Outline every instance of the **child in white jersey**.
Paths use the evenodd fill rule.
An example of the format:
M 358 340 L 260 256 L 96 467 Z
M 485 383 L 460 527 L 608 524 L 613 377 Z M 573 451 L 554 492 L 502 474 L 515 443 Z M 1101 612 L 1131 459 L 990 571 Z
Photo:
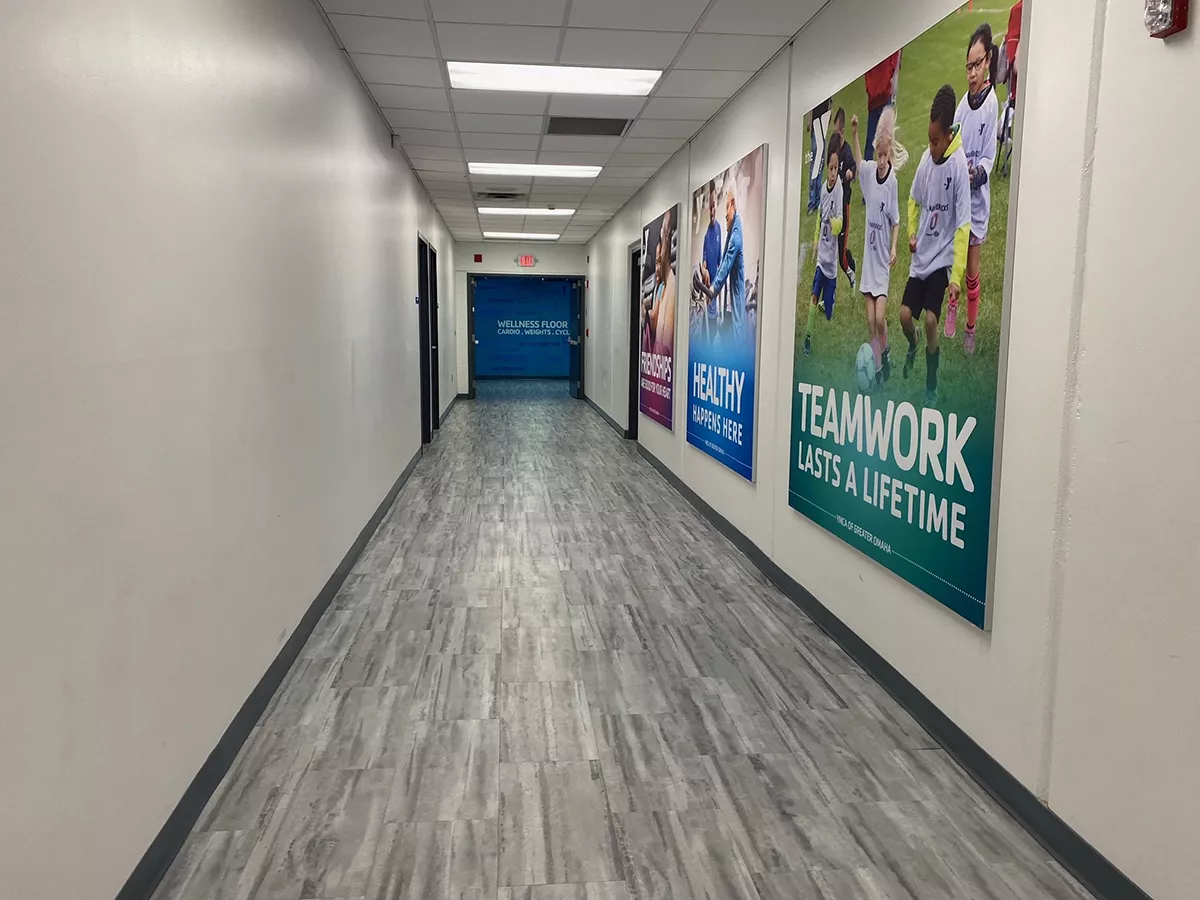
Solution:
M 968 93 L 963 97 L 955 115 L 955 124 L 960 126 L 971 186 L 971 231 L 966 266 L 967 322 L 963 348 L 967 354 L 975 353 L 975 333 L 981 293 L 980 274 L 982 246 L 987 238 L 991 208 L 989 180 L 996 152 L 996 137 L 999 109 L 993 85 L 998 58 L 990 25 L 984 22 L 976 29 L 969 42 L 967 56 Z M 952 301 L 946 316 L 945 335 L 953 338 L 956 328 L 957 302 Z
M 865 300 L 869 339 L 875 355 L 876 385 L 890 378 L 891 366 L 887 330 L 887 306 L 891 269 L 896 263 L 900 219 L 896 171 L 904 166 L 908 158 L 907 150 L 896 139 L 896 115 L 894 106 L 888 105 L 879 116 L 874 138 L 874 159 L 864 161 L 859 140 L 857 115 L 852 118 L 851 126 L 855 161 L 866 207 L 867 223 L 862 268 L 859 285 Z
M 831 135 L 826 150 L 826 180 L 822 183 L 818 208 L 817 230 L 814 236 L 814 253 L 816 261 L 812 289 L 812 300 L 808 315 L 803 351 L 805 356 L 811 355 L 812 328 L 817 310 L 823 305 L 826 319 L 831 320 L 836 299 L 839 250 L 838 236 L 842 232 L 844 209 L 842 180 L 839 176 L 839 160 L 843 142 L 837 133 Z
M 939 354 L 938 325 L 947 289 L 952 305 L 958 302 L 967 254 L 971 220 L 969 175 L 961 138 L 961 130 L 952 123 L 957 101 L 951 85 L 942 85 L 932 103 L 929 130 L 929 147 L 923 155 L 912 184 L 908 214 L 909 245 L 912 256 L 910 275 L 903 298 L 900 313 L 901 324 L 909 345 L 904 368 L 905 379 L 909 376 L 916 357 L 917 343 L 915 316 L 923 316 L 926 339 L 926 405 L 932 407 L 937 403 Z

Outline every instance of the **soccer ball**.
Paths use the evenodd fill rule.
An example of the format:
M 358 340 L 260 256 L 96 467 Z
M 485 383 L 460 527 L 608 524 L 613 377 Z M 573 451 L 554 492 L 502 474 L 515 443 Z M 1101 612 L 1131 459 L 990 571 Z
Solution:
M 861 393 L 868 393 L 874 385 L 876 369 L 873 349 L 870 343 L 863 343 L 858 350 L 855 363 L 857 385 Z

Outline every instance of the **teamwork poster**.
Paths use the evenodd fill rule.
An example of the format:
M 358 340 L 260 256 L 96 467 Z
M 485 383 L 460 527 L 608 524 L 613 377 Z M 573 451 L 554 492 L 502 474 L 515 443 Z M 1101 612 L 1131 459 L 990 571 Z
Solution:
M 673 430 L 673 386 L 677 290 L 679 205 L 676 205 L 643 228 L 642 254 L 640 328 L 640 381 L 639 406 L 641 413 L 669 430 Z
M 763 268 L 767 166 L 767 145 L 761 146 L 699 187 L 693 194 L 691 208 L 691 281 L 689 327 L 687 440 L 747 479 L 754 480 L 755 397 L 759 323 L 758 306 Z
M 790 506 L 982 629 L 987 625 L 1000 359 L 1002 354 L 1009 210 L 1016 187 L 1011 165 L 1014 116 L 1020 93 L 1015 61 L 1020 19 L 1020 3 L 1010 28 L 1008 11 L 960 9 L 805 115 L 801 140 L 806 151 L 801 210 L 789 487 Z

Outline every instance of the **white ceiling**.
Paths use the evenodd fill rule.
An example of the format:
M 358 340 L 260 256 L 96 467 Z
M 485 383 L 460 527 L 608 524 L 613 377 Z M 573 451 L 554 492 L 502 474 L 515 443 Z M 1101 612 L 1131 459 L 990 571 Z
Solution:
M 560 231 L 565 243 L 584 243 L 733 95 L 825 4 L 821 0 L 320 0 L 336 33 L 457 240 L 480 241 L 483 229 L 499 231 Z M 446 60 L 577 65 L 664 69 L 664 75 L 649 98 L 525 94 L 450 90 Z M 483 178 L 466 173 L 470 161 L 600 165 L 605 169 L 596 180 Z M 490 189 L 527 193 L 529 204 L 575 207 L 578 214 L 568 219 L 489 216 L 481 223 L 474 194 Z M 544 135 L 550 115 L 627 118 L 632 121 L 623 138 L 596 138 Z

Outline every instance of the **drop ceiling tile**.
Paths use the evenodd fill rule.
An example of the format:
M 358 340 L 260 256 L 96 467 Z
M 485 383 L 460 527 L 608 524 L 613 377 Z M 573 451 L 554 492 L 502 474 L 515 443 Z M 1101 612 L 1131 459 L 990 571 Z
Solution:
M 403 109 L 423 110 L 449 112 L 449 103 L 446 90 L 440 88 L 402 86 L 385 84 L 367 84 L 380 107 Z
M 672 138 L 684 141 L 696 134 L 703 126 L 706 120 L 701 119 L 695 120 L 682 119 L 678 120 L 640 118 L 630 126 L 627 132 L 627 139 L 658 138 Z
M 403 145 L 409 144 L 448 147 L 459 147 L 458 136 L 452 131 L 435 130 L 401 127 L 395 129 L 396 140 Z
M 725 101 L 720 99 L 708 98 L 655 98 L 650 100 L 642 114 L 641 119 L 654 119 L 709 120 Z
M 580 95 L 557 94 L 552 96 L 550 104 L 550 115 L 629 119 L 637 115 L 645 103 L 645 97 L 619 97 Z
M 460 148 L 454 147 L 444 147 L 401 143 L 405 152 L 411 159 L 433 159 L 463 161 L 463 154 Z
M 397 109 L 384 107 L 382 111 L 387 119 L 395 128 L 400 129 L 410 128 L 439 130 L 452 132 L 454 128 L 453 116 L 447 112 L 443 112 L 419 110 Z
M 581 188 L 588 189 L 593 183 L 595 179 L 579 178 L 573 178 L 551 177 L 544 176 L 536 178 L 536 185 L 542 187 L 563 187 L 569 190 L 577 190 Z
M 456 113 L 487 113 L 543 116 L 549 99 L 549 94 L 500 92 L 467 90 L 450 90 L 450 97 Z
M 536 163 L 538 155 L 537 150 L 512 150 L 478 149 L 471 148 L 464 151 L 466 159 L 470 162 L 495 162 L 518 163 Z
M 432 0 L 432 8 L 435 21 L 440 22 L 560 26 L 565 16 L 566 0 Z
M 605 198 L 616 198 L 622 200 L 627 199 L 639 189 L 636 187 L 604 186 L 598 186 L 593 189 L 592 195 L 596 197 Z
M 436 59 L 363 53 L 351 53 L 351 58 L 366 83 L 407 85 L 426 87 L 443 87 L 443 79 L 440 67 Z
M 676 63 L 676 67 L 683 69 L 708 69 L 758 71 L 787 42 L 783 37 L 734 34 L 695 34 L 691 39 Z
M 699 31 L 724 35 L 729 34 L 774 35 L 790 38 L 802 28 L 824 4 L 825 0 L 790 0 L 786 3 L 781 3 L 777 0 L 719 0 L 701 21 Z
M 641 178 L 643 181 L 647 180 L 655 174 L 662 165 L 658 165 L 640 166 L 606 166 L 604 171 L 613 177 Z
M 526 63 L 553 63 L 557 52 L 560 28 L 499 25 L 452 24 L 439 23 L 437 28 L 442 54 L 446 60 L 463 61 Z
M 463 132 L 478 132 L 539 135 L 542 130 L 543 118 L 539 116 L 531 116 L 463 113 L 457 115 L 459 130 Z
M 482 233 L 480 229 L 476 228 L 474 229 L 453 229 L 453 235 L 456 240 L 462 242 L 478 242 L 482 241 Z
M 540 201 L 551 202 L 557 205 L 577 205 L 583 201 L 587 193 L 588 188 L 582 188 L 576 191 L 560 186 L 543 186 L 536 183 L 531 192 L 531 197 L 536 198 Z
M 561 60 L 562 64 L 613 67 L 636 67 L 666 69 L 688 35 L 682 33 L 643 31 L 624 31 L 578 28 L 568 28 L 562 49 Z
M 672 69 L 662 80 L 656 95 L 663 97 L 687 97 L 728 98 L 738 91 L 756 73 L 752 71 L 731 71 Z
M 328 16 L 345 48 L 349 53 L 369 53 L 416 57 L 434 57 L 435 53 L 431 30 L 426 21 L 335 14 Z
M 412 159 L 413 168 L 419 173 L 432 172 L 462 174 L 466 173 L 466 163 L 462 161 L 429 159 Z
M 614 152 L 620 143 L 620 138 L 609 137 L 560 135 L 547 135 L 542 138 L 541 148 L 545 150 L 587 152 Z
M 601 166 L 605 165 L 611 155 L 607 152 L 591 153 L 582 152 L 550 151 L 542 150 L 537 161 L 542 164 L 559 165 Z
M 463 147 L 469 149 L 493 149 L 534 150 L 538 149 L 540 136 L 535 134 L 479 133 L 471 132 L 464 132 L 461 137 Z
M 321 0 L 321 4 L 328 14 L 346 14 L 364 16 L 392 17 L 425 21 L 427 17 L 424 0 Z
M 665 138 L 627 137 L 620 145 L 620 153 L 647 153 L 672 154 L 685 144 L 685 138 Z
M 608 161 L 608 167 L 615 168 L 634 166 L 644 167 L 648 166 L 661 167 L 670 157 L 671 153 L 628 153 L 623 150 L 613 155 Z
M 585 2 L 576 1 L 572 7 L 569 25 L 579 27 L 620 29 L 632 26 L 642 30 L 657 31 L 690 31 L 706 7 L 708 0 L 672 0 L 668 2 L 648 2 L 641 0 L 590 0 Z
M 647 178 L 639 175 L 634 176 L 616 175 L 609 174 L 608 169 L 597 178 L 595 185 L 597 187 L 611 187 L 615 186 L 624 187 L 639 187 L 646 182 Z
M 493 177 L 481 178 L 474 175 L 471 179 L 473 190 L 477 192 L 494 192 L 528 194 L 532 179 L 524 178 L 499 178 Z

